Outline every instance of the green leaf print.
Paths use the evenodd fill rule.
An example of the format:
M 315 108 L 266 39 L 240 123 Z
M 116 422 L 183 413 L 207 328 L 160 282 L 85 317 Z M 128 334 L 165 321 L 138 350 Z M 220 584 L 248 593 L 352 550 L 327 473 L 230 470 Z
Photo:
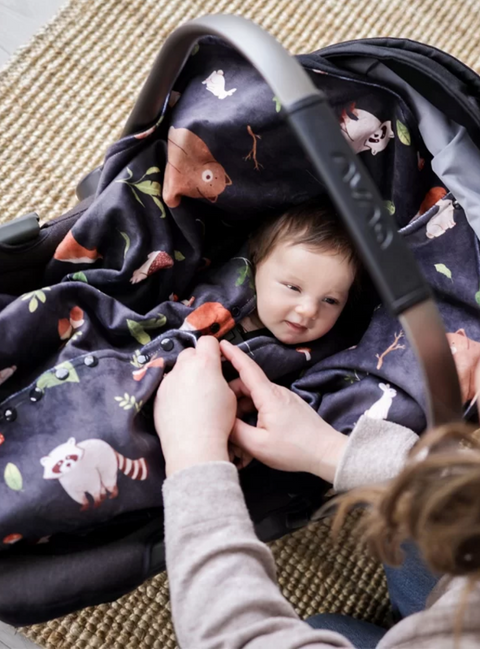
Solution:
M 448 267 L 446 265 L 442 264 L 435 264 L 435 269 L 440 273 L 444 275 L 448 278 L 453 281 L 452 277 L 452 273 Z
M 397 133 L 400 141 L 405 145 L 409 146 L 411 143 L 411 138 L 409 130 L 406 125 L 404 125 L 401 121 L 397 119 L 396 123 Z
M 475 299 L 478 305 L 479 304 L 480 306 L 480 286 L 479 288 L 479 292 L 478 290 L 476 294 L 475 295 Z
M 146 176 L 161 172 L 160 168 L 155 166 L 151 166 L 147 170 L 139 180 L 135 181 L 130 181 L 133 175 L 130 169 L 127 166 L 127 171 L 129 174 L 128 178 L 120 179 L 114 182 L 127 184 L 130 188 L 136 200 L 144 207 L 145 207 L 138 193 L 139 192 L 151 197 L 154 202 L 161 212 L 161 219 L 166 217 L 165 209 L 159 198 L 161 195 L 161 185 L 159 181 L 143 180 Z M 161 119 L 157 122 L 160 123 Z
M 9 488 L 15 491 L 21 491 L 23 487 L 23 481 L 21 473 L 16 465 L 12 463 L 8 463 L 5 468 L 4 474 L 4 478 L 5 482 Z
M 246 280 L 248 280 L 250 288 L 254 288 L 252 271 L 247 262 L 244 268 L 240 269 L 239 274 L 235 283 L 235 286 L 239 286 L 243 285 Z
M 46 372 L 39 377 L 36 384 L 37 387 L 42 390 L 63 384 L 69 382 L 80 382 L 77 372 L 71 362 L 66 361 L 54 367 L 53 370 Z M 66 379 L 61 380 L 56 377 L 55 372 L 59 369 L 66 369 L 69 373 Z
M 157 318 L 152 318 L 145 321 L 141 323 L 144 329 L 154 329 L 162 327 L 166 324 L 167 320 L 167 319 L 164 315 L 160 314 Z
M 163 204 L 160 199 L 155 196 L 152 196 L 152 199 L 159 208 L 161 212 L 161 217 L 159 218 L 166 218 L 166 213 Z
M 165 316 L 161 314 L 156 318 L 152 318 L 140 323 L 129 319 L 127 319 L 127 325 L 131 334 L 140 344 L 144 345 L 151 341 L 151 336 L 144 331 L 160 328 L 166 324 L 167 320 Z
M 124 238 L 125 242 L 124 257 L 125 260 L 128 251 L 130 247 L 130 239 L 126 232 L 119 231 L 120 235 Z
M 143 206 L 141 207 L 145 207 L 144 203 L 141 200 L 137 193 L 133 187 L 132 185 L 131 187 L 132 191 L 134 196 L 138 202 Z
M 185 260 L 185 256 L 179 251 L 174 251 L 174 257 L 176 261 L 181 261 Z
M 281 111 L 281 103 L 279 99 L 275 96 L 274 95 L 273 100 L 275 103 L 275 109 L 277 113 Z
M 388 212 L 392 215 L 395 213 L 395 209 L 396 209 L 394 204 L 393 201 L 388 200 L 384 202 L 386 208 Z
M 143 405 L 143 400 L 137 403 L 135 398 L 132 394 L 132 396 L 125 392 L 123 397 L 119 396 L 114 397 L 115 401 L 117 401 L 119 406 L 125 410 L 129 410 L 135 408 L 138 413 Z
M 37 290 L 24 294 L 21 298 L 22 302 L 23 301 L 29 300 L 29 310 L 31 313 L 35 312 L 39 305 L 39 301 L 45 304 L 46 298 L 45 291 L 49 291 L 51 287 L 46 287 L 41 290 Z
M 72 279 L 75 281 L 80 281 L 86 283 L 88 283 L 88 280 L 85 274 L 85 273 L 81 272 L 77 272 L 72 275 Z
M 145 331 L 141 324 L 136 322 L 132 320 L 127 319 L 127 325 L 129 329 L 131 335 L 142 345 L 144 345 L 151 341 L 151 337 Z
M 140 191 L 145 194 L 152 196 L 160 196 L 161 188 L 160 183 L 155 181 L 146 180 L 138 183 L 134 183 L 135 187 Z

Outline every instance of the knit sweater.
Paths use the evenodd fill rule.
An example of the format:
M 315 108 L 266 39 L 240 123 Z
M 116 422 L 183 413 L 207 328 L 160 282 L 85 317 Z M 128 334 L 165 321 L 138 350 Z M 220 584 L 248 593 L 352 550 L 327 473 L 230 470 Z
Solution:
M 273 558 L 268 547 L 257 539 L 240 489 L 236 467 L 226 462 L 212 462 L 191 467 L 172 475 L 164 484 L 166 555 L 174 623 L 180 647 L 184 649 L 318 649 L 353 647 L 342 635 L 330 631 L 313 629 L 300 619 L 278 589 Z M 335 488 L 347 488 L 393 477 L 400 468 L 416 436 L 410 431 L 394 424 L 362 418 L 353 432 L 335 476 Z M 378 649 L 451 649 L 454 645 L 454 624 L 465 581 L 459 578 L 447 581 L 444 577 L 431 594 L 426 610 L 404 619 L 386 633 L 378 645 Z M 480 646 L 480 587 L 470 593 L 462 624 L 461 649 L 473 649 Z

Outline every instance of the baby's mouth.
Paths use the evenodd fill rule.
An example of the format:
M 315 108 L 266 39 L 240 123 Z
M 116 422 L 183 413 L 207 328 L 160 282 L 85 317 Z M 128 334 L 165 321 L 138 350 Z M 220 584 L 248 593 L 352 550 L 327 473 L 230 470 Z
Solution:
M 289 321 L 285 321 L 288 326 L 294 331 L 298 333 L 302 333 L 306 331 L 307 331 L 308 328 L 302 325 L 297 324 Z

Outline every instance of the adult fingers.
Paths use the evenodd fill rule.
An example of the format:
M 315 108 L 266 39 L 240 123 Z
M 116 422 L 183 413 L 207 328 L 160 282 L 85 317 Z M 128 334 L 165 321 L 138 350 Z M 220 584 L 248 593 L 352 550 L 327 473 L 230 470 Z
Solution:
M 200 337 L 197 343 L 196 350 L 197 354 L 201 357 L 208 361 L 213 362 L 220 370 L 221 366 L 221 360 L 220 349 L 218 341 L 216 338 L 210 335 L 206 335 Z
M 247 398 L 242 398 L 237 401 L 237 412 L 236 416 L 239 418 L 243 418 L 246 415 L 256 411 L 255 405 L 251 399 Z
M 261 459 L 261 448 L 267 434 L 265 430 L 261 428 L 252 426 L 237 418 L 229 438 L 232 444 L 241 448 L 254 457 Z
M 238 400 L 244 397 L 250 397 L 250 390 L 246 387 L 241 378 L 237 378 L 229 382 L 229 387 L 234 393 Z
M 252 461 L 253 457 L 243 449 L 235 445 L 229 441 L 229 453 L 230 461 L 240 470 L 244 468 Z
M 243 383 L 239 377 L 230 382 L 229 385 L 230 388 L 235 395 L 237 399 L 237 417 L 241 418 L 245 414 L 251 413 L 256 410 L 255 406 L 250 396 L 250 392 Z
M 194 357 L 195 357 L 196 353 L 196 349 L 191 347 L 188 348 L 183 350 L 182 350 L 178 356 L 177 360 L 174 366 L 169 374 L 170 374 L 175 371 L 175 367 L 182 366 L 185 361 L 187 361 L 187 362 Z
M 224 339 L 220 344 L 222 352 L 235 368 L 238 372 L 241 380 L 246 389 L 248 390 L 253 401 L 259 411 L 262 402 L 271 396 L 271 392 L 272 384 L 267 377 L 261 368 L 241 350 Z

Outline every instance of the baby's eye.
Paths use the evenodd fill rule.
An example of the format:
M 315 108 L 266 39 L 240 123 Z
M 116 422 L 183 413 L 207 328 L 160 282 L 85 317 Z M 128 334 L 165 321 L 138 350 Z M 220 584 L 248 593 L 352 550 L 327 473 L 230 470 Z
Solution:
M 338 300 L 337 300 L 333 298 L 327 297 L 322 300 L 328 304 L 334 305 L 338 304 Z
M 300 288 L 294 285 L 286 284 L 284 285 L 289 289 L 293 291 L 300 292 Z

